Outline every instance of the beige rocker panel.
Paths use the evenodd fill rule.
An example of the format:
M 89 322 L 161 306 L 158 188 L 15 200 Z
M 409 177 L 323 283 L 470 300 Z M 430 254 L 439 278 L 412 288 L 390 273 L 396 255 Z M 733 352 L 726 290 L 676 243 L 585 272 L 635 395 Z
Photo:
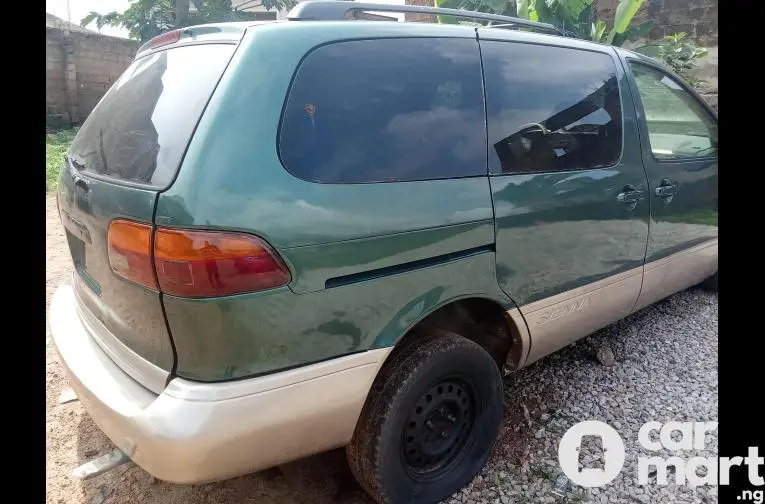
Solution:
M 714 239 L 664 258 L 590 284 L 541 300 L 508 311 L 508 315 L 521 333 L 524 346 L 520 361 L 523 368 L 577 340 L 627 316 L 631 313 L 682 290 L 697 284 L 716 272 L 718 260 L 718 240 Z
M 520 309 L 511 310 L 522 312 L 528 328 L 531 345 L 524 366 L 528 365 L 545 356 L 593 332 L 630 314 L 638 296 L 641 282 L 642 266 L 616 275 L 524 306 Z
M 653 303 L 701 282 L 715 273 L 718 268 L 718 240 L 714 239 L 661 259 L 645 264 L 642 290 L 634 310 L 639 310 Z

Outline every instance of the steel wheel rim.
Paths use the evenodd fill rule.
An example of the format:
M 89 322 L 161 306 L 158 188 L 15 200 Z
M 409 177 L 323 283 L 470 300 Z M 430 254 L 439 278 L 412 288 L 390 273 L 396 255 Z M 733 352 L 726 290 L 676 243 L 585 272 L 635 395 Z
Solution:
M 422 394 L 408 414 L 401 441 L 401 458 L 406 471 L 413 479 L 420 481 L 436 479 L 448 471 L 463 458 L 474 437 L 474 427 L 478 410 L 477 395 L 474 386 L 465 377 L 449 377 L 437 381 Z

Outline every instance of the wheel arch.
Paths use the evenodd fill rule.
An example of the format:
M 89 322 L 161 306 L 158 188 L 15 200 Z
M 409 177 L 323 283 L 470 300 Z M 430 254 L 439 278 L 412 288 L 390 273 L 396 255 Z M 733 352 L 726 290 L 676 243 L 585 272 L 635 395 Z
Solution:
M 500 300 L 486 294 L 468 294 L 457 296 L 438 302 L 433 302 L 433 298 L 441 294 L 440 289 L 436 288 L 408 303 L 386 327 L 379 335 L 374 346 L 378 348 L 388 346 L 394 347 L 385 361 L 406 347 L 406 342 L 429 330 L 438 329 L 453 332 L 482 346 L 494 359 L 501 371 L 512 371 L 522 368 L 530 349 L 529 333 L 524 320 L 512 299 Z M 416 316 L 412 316 L 412 312 L 416 312 Z

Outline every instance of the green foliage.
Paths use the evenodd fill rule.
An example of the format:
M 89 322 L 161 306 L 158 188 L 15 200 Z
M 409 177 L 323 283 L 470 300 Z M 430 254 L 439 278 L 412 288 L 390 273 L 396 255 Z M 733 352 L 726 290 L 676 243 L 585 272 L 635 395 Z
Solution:
M 589 38 L 589 34 L 592 15 L 592 0 L 517 0 L 517 13 L 518 17 L 535 21 L 550 23 L 566 32 L 581 38 Z
M 590 39 L 596 42 L 601 42 L 604 40 L 605 32 L 607 27 L 605 21 L 601 20 L 597 20 L 597 22 L 592 23 Z
M 130 5 L 123 13 L 113 12 L 105 14 L 91 12 L 81 20 L 80 25 L 86 26 L 95 20 L 98 29 L 106 25 L 120 26 L 128 30 L 130 37 L 144 42 L 159 34 L 174 29 L 194 25 L 217 22 L 253 20 L 254 13 L 238 11 L 233 8 L 230 0 L 193 0 L 194 10 L 189 10 L 189 0 L 131 0 Z M 288 9 L 297 4 L 297 0 L 262 0 L 262 5 L 268 9 Z
M 662 61 L 679 75 L 687 82 L 693 86 L 698 85 L 698 80 L 695 75 L 699 59 L 707 54 L 707 49 L 703 47 L 699 47 L 691 40 L 686 38 L 687 34 L 684 32 L 666 36 L 663 43 L 658 45 L 656 57 Z
M 457 24 L 458 20 L 452 16 L 437 16 L 438 23 L 443 24 Z M 446 7 L 447 0 L 434 0 L 435 7 Z
M 620 0 L 616 10 L 613 25 L 606 42 L 610 44 L 614 44 L 614 38 L 618 35 L 623 35 L 627 30 L 634 17 L 645 1 L 646 0 Z
M 438 0 L 437 2 L 434 0 L 434 5 L 438 7 L 454 8 L 458 9 L 506 15 L 511 16 L 517 16 L 516 9 L 516 4 L 515 0 Z M 438 16 L 439 21 L 442 19 L 446 20 L 450 16 Z M 524 0 L 518 0 L 519 2 Z
M 627 40 L 633 41 L 646 36 L 652 27 L 652 21 L 645 21 L 636 25 L 632 24 L 634 17 L 646 0 L 620 0 L 614 19 L 609 22 L 596 18 L 593 9 L 593 0 L 434 0 L 436 6 L 457 8 L 506 15 L 553 24 L 567 34 L 583 39 L 620 46 Z M 439 22 L 447 22 L 441 20 L 444 16 L 439 16 Z
M 67 151 L 76 134 L 77 129 L 67 129 L 52 133 L 46 134 L 46 190 L 50 191 L 56 187 L 59 173 L 64 162 L 64 158 Z
M 623 33 L 615 33 L 610 44 L 617 46 L 622 46 L 626 41 L 630 41 L 634 42 L 642 38 L 647 36 L 653 27 L 653 22 L 650 20 L 646 20 L 639 24 L 635 25 L 630 25 Z M 607 42 L 607 40 L 603 42 Z
M 120 26 L 128 30 L 130 37 L 144 42 L 157 35 L 176 27 L 175 19 L 176 15 L 173 0 L 133 0 L 124 13 L 112 12 L 102 15 L 96 12 L 91 12 L 81 20 L 81 25 L 86 26 L 95 20 L 97 28 L 101 28 L 106 25 Z

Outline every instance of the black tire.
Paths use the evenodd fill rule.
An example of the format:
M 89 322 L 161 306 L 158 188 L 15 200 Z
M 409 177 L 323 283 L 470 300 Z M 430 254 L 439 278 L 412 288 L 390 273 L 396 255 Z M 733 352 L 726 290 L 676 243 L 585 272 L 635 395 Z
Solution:
M 703 281 L 700 286 L 705 289 L 714 292 L 718 292 L 718 272 L 715 272 L 712 276 Z
M 377 502 L 389 504 L 412 503 L 436 503 L 468 484 L 486 463 L 499 430 L 503 415 L 503 386 L 501 374 L 493 358 L 478 344 L 450 332 L 434 331 L 406 342 L 406 350 L 395 349 L 377 377 L 360 416 L 353 438 L 346 451 L 351 470 L 361 485 Z

